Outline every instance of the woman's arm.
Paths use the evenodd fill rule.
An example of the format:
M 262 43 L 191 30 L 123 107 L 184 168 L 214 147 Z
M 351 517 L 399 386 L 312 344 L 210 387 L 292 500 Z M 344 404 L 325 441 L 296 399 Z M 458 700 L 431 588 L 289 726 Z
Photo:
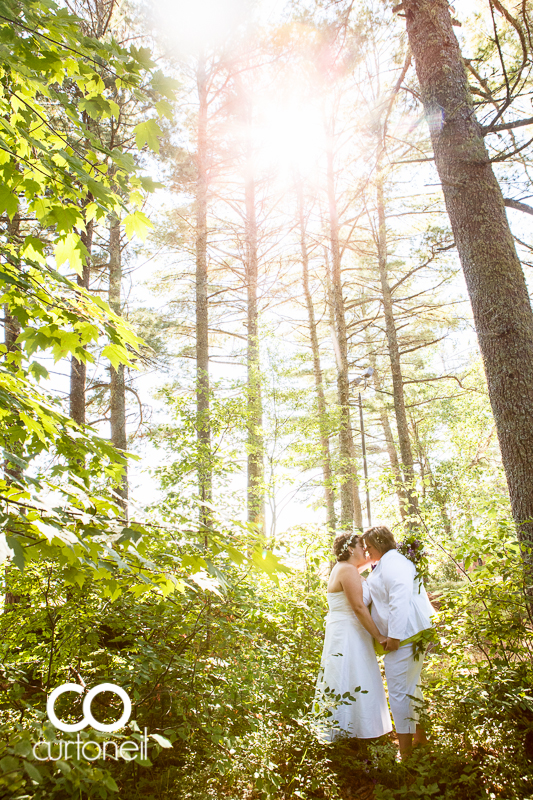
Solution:
M 363 590 L 360 576 L 356 568 L 350 565 L 346 565 L 339 576 L 340 581 L 344 592 L 352 608 L 358 619 L 363 626 L 375 639 L 384 644 L 387 638 L 380 633 L 371 616 L 363 600 Z

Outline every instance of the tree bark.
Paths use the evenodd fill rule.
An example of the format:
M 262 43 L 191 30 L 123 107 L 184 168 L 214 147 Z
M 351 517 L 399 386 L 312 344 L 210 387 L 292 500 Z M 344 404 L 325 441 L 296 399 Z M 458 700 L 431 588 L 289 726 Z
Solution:
M 201 526 L 209 526 L 211 517 L 211 509 L 202 503 L 212 503 L 211 435 L 210 412 L 209 356 L 208 323 L 208 277 L 207 254 L 207 198 L 208 184 L 207 161 L 207 116 L 208 112 L 207 81 L 205 59 L 201 56 L 198 63 L 197 80 L 199 103 L 196 164 L 197 168 L 196 191 L 196 384 L 198 459 L 198 490 L 200 501 L 199 520 Z
M 320 441 L 324 491 L 327 516 L 327 527 L 331 534 L 335 535 L 336 518 L 335 513 L 335 501 L 332 475 L 326 400 L 325 399 L 323 375 L 320 360 L 320 355 L 314 307 L 309 285 L 309 262 L 307 246 L 303 204 L 303 192 L 301 180 L 297 180 L 297 194 L 302 267 L 302 280 L 308 315 L 309 331 L 312 352 Z
M 8 304 L 4 304 L 4 342 L 9 353 L 17 348 L 16 340 L 21 331 L 21 327 L 17 318 L 10 313 Z M 8 220 L 7 227 L 8 240 L 18 240 L 20 233 L 20 215 L 16 211 L 12 219 Z M 8 261 L 15 266 L 15 264 L 12 258 L 8 257 Z
M 21 327 L 18 319 L 10 314 L 8 305 L 4 303 L 4 342 L 8 353 L 17 350 L 20 346 L 15 342 L 21 331 Z M 22 476 L 22 472 L 21 467 L 11 461 L 6 457 L 3 464 L 4 476 L 7 483 L 13 482 L 20 483 Z M 18 457 L 22 456 L 22 451 L 20 443 L 13 442 L 10 448 L 14 456 Z
M 403 521 L 405 517 L 407 503 L 407 499 L 404 488 L 403 480 L 395 442 L 387 410 L 384 405 L 381 405 L 379 410 L 380 420 L 385 439 L 386 447 L 389 460 L 396 487 L 396 491 L 398 498 L 400 513 Z M 375 389 L 378 395 L 382 396 L 382 387 L 381 378 L 376 366 L 376 360 L 373 355 L 369 355 L 369 362 L 373 369 L 373 380 Z
M 8 304 L 4 304 L 4 342 L 8 353 L 18 350 L 19 346 L 16 341 L 21 331 L 21 326 L 17 318 L 10 313 Z M 21 596 L 10 591 L 12 564 L 6 563 L 4 574 L 5 585 L 4 604 L 4 613 L 10 611 L 21 602 Z M 5 458 L 3 465 L 4 477 L 7 484 L 13 483 L 20 484 L 22 479 L 22 470 L 17 464 Z M 20 232 L 20 216 L 17 211 L 12 220 L 8 220 L 7 233 L 10 240 L 18 239 Z M 10 448 L 15 456 L 23 456 L 20 443 L 14 442 Z
M 337 365 L 337 381 L 339 408 L 339 445 L 341 510 L 340 523 L 342 528 L 351 528 L 354 523 L 357 528 L 363 529 L 363 523 L 355 458 L 349 399 L 348 351 L 344 302 L 342 288 L 341 256 L 339 242 L 339 227 L 335 191 L 332 136 L 330 132 L 327 150 L 327 184 L 329 215 L 330 241 L 332 264 L 332 289 L 334 309 Z
M 463 58 L 453 29 L 447 0 L 404 0 L 408 38 L 415 61 L 422 99 L 430 129 L 436 165 L 442 185 L 447 209 L 468 288 L 508 485 L 512 509 L 531 582 L 533 575 L 531 549 L 533 542 L 533 363 L 533 314 L 524 277 L 506 215 L 503 197 L 491 165 L 469 91 Z
M 9 305 L 4 303 L 4 342 L 8 353 L 16 351 L 20 347 L 16 341 L 21 331 L 21 326 L 19 320 L 10 313 Z M 6 482 L 15 481 L 16 483 L 20 481 L 22 477 L 22 470 L 18 465 L 6 459 L 3 466 Z M 18 240 L 20 233 L 20 216 L 17 211 L 11 220 L 8 220 L 7 231 L 9 240 Z M 22 456 L 22 451 L 19 443 L 14 442 L 11 447 L 15 456 Z M 16 263 L 10 259 L 10 263 Z
M 86 421 L 86 363 L 78 361 L 74 356 L 71 357 L 70 380 L 70 390 L 69 397 L 70 407 L 69 412 L 72 419 L 80 425 L 84 425 Z M 91 220 L 87 225 L 87 230 L 81 233 L 81 239 L 87 250 L 88 255 L 83 265 L 82 275 L 77 276 L 77 285 L 88 290 L 90 283 L 90 263 L 92 247 L 93 231 L 93 221 Z
M 378 163 L 378 172 L 376 182 L 378 221 L 378 235 L 377 239 L 378 255 L 378 263 L 388 352 L 391 366 L 394 405 L 401 459 L 401 467 L 403 472 L 407 505 L 406 511 L 410 515 L 416 515 L 418 508 L 418 504 L 415 489 L 415 478 L 412 452 L 404 396 L 400 354 L 394 317 L 392 294 L 388 280 L 388 263 L 386 221 L 383 187 L 383 174 Z
M 264 443 L 262 427 L 262 395 L 258 330 L 258 252 L 255 183 L 253 168 L 253 154 L 250 130 L 251 126 L 251 111 L 248 101 L 244 98 L 247 129 L 245 175 L 245 273 L 247 289 L 247 453 L 247 505 L 248 521 L 264 527 Z
M 17 318 L 10 314 L 9 308 L 6 303 L 4 306 L 4 341 L 8 352 L 14 351 L 17 347 L 16 341 L 21 331 L 21 327 Z
M 110 367 L 110 415 L 111 441 L 116 448 L 125 451 L 127 447 L 125 386 L 125 374 L 124 365 L 120 364 L 117 369 Z M 111 217 L 109 229 L 109 305 L 116 315 L 120 315 L 122 310 L 121 305 L 121 290 L 122 276 L 120 230 L 120 220 L 116 217 Z M 117 493 L 121 499 L 121 505 L 127 515 L 128 484 L 127 465 L 124 463 L 121 484 L 117 488 Z

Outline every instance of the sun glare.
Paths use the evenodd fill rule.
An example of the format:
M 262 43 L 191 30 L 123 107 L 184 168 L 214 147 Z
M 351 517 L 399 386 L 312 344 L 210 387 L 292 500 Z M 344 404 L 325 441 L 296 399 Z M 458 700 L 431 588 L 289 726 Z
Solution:
M 252 15 L 252 0 L 181 0 L 153 0 L 153 12 L 155 24 L 169 44 L 175 49 L 183 53 L 195 53 L 207 47 L 215 47 L 223 43 L 239 25 L 244 24 Z
M 273 98 L 263 104 L 259 111 L 257 123 L 257 136 L 265 166 L 274 167 L 282 179 L 292 179 L 295 171 L 311 181 L 316 172 L 325 143 L 324 131 L 320 110 L 314 105 L 295 95 L 285 100 L 277 101 Z

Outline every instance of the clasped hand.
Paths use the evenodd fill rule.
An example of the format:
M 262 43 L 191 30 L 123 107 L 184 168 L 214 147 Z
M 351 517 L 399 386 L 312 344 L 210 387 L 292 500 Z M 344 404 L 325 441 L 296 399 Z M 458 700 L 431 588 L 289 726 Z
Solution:
M 380 637 L 379 642 L 383 646 L 385 650 L 389 652 L 398 650 L 400 642 L 400 640 L 389 637 Z

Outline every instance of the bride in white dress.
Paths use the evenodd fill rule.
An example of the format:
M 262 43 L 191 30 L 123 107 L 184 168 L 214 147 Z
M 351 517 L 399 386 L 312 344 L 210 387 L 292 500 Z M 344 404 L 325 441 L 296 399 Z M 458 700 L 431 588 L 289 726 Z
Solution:
M 318 675 L 314 705 L 329 711 L 330 716 L 319 724 L 317 734 L 322 741 L 332 741 L 342 735 L 366 739 L 381 736 L 393 730 L 383 684 L 373 645 L 373 636 L 384 645 L 386 638 L 380 634 L 363 600 L 363 583 L 358 569 L 369 562 L 364 552 L 361 538 L 357 534 L 343 533 L 336 537 L 333 548 L 337 561 L 330 574 L 328 585 L 328 598 L 329 612 L 326 619 L 326 631 L 320 671 Z M 356 701 L 341 697 L 348 692 Z

